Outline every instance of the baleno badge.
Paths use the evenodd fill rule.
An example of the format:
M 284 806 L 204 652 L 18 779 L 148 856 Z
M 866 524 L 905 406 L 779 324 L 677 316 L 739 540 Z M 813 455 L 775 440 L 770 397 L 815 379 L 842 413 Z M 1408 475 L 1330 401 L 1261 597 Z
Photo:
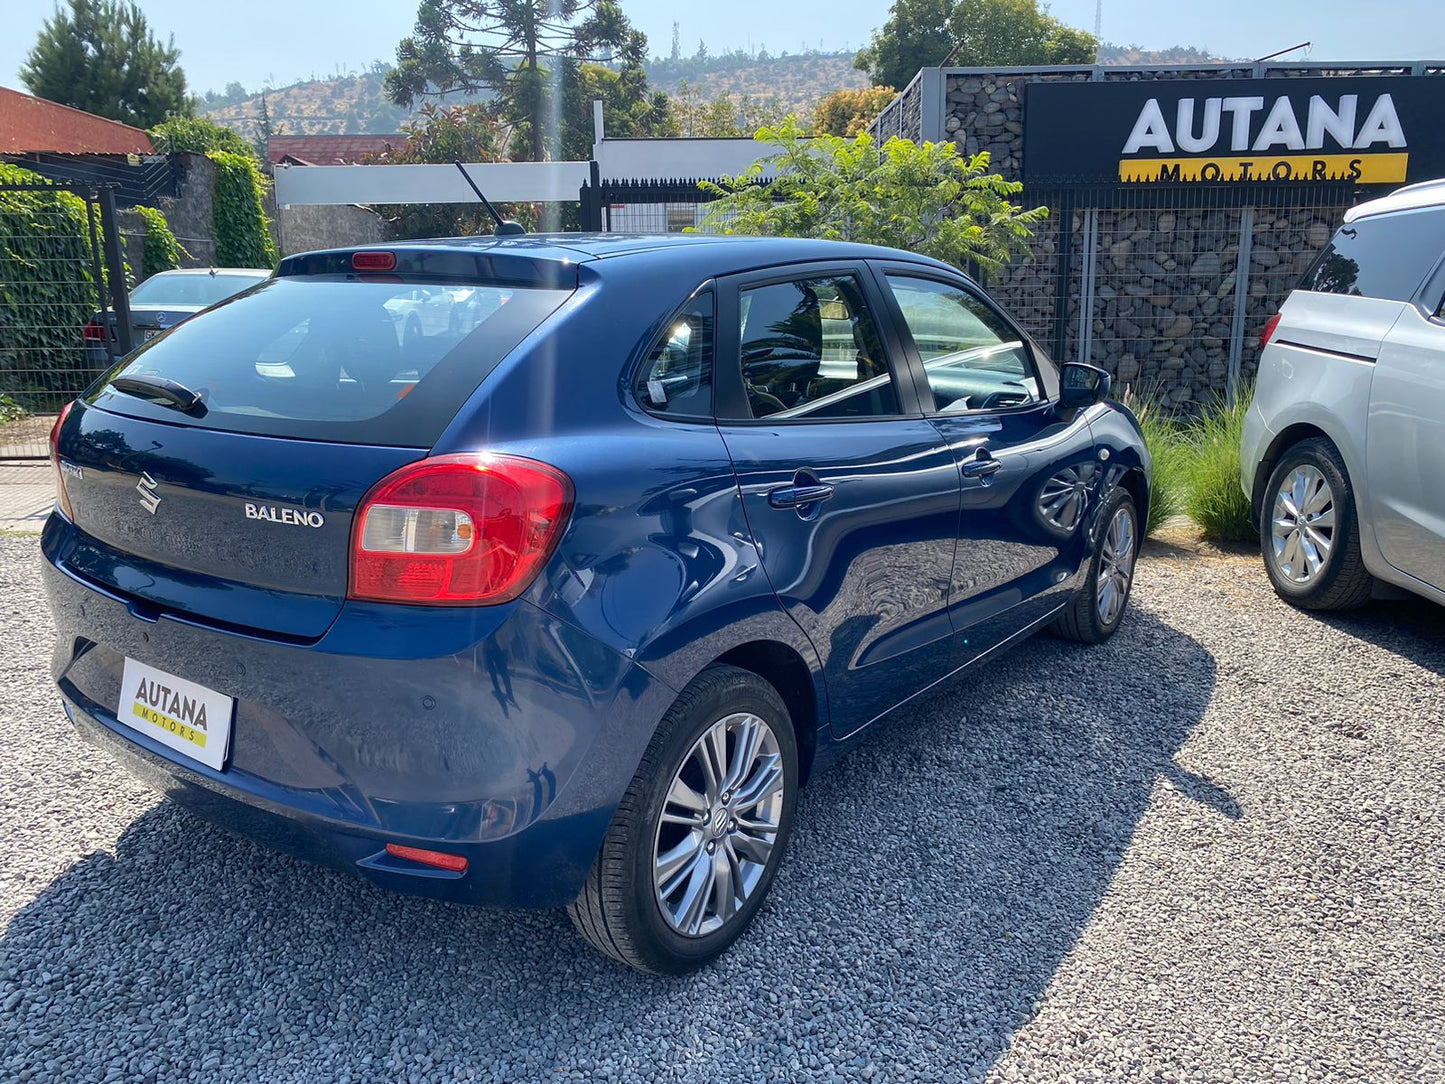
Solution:
M 247 502 L 244 506 L 245 518 L 317 528 L 322 527 L 325 521 L 323 516 L 320 512 L 288 507 L 260 505 Z

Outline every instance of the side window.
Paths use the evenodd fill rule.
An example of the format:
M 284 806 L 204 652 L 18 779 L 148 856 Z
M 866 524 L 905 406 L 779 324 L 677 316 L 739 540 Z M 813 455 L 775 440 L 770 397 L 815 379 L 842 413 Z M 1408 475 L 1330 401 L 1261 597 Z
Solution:
M 698 295 L 672 320 L 639 370 L 634 390 L 639 402 L 652 413 L 677 417 L 712 418 L 713 409 L 714 294 L 709 290 Z
M 1368 217 L 1342 227 L 1306 274 L 1299 288 L 1315 292 L 1369 297 L 1403 302 L 1413 298 L 1421 283 L 1445 251 L 1445 208 L 1430 209 Z
M 959 287 L 938 281 L 890 273 L 886 277 L 924 364 L 937 412 L 1008 408 L 1040 403 L 1043 393 L 1028 349 L 1020 334 L 972 294 Z
M 739 297 L 740 351 L 743 381 L 752 418 L 805 419 L 891 416 L 899 413 L 898 400 L 875 320 L 868 310 L 859 281 L 851 275 L 840 275 L 776 283 L 742 290 Z

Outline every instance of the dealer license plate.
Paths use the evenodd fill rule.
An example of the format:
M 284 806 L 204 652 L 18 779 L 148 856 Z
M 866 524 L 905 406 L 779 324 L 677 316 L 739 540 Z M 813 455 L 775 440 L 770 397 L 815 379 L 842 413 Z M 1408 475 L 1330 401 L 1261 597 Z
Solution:
M 117 716 L 120 722 L 184 755 L 219 771 L 225 762 L 234 711 L 234 699 L 127 657 L 124 665 L 120 700 Z

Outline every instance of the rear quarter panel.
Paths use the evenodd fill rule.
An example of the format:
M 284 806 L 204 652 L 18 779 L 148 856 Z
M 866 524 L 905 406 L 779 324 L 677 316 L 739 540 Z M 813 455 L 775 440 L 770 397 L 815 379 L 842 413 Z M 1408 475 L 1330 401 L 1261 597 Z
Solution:
M 1254 490 L 1256 502 L 1274 460 L 1300 435 L 1310 428 L 1323 432 L 1339 449 L 1357 491 L 1368 484 L 1364 452 L 1370 391 L 1381 342 L 1402 311 L 1402 303 L 1360 297 L 1295 291 L 1282 307 L 1279 327 L 1262 355 L 1251 407 L 1269 433 L 1255 442 L 1260 448 Z
M 673 268 L 629 260 L 601 270 L 584 264 L 579 292 L 503 363 L 460 413 L 435 450 L 439 453 L 484 449 L 536 458 L 566 471 L 575 486 L 575 511 L 554 557 L 525 598 L 637 663 L 673 690 L 680 690 L 716 657 L 743 643 L 766 640 L 782 643 L 802 656 L 816 676 L 819 670 L 807 638 L 778 603 L 763 572 L 742 508 L 731 460 L 714 423 L 664 420 L 641 411 L 627 390 L 632 369 L 672 313 L 709 277 L 701 267 Z M 660 714 L 637 722 L 627 755 L 640 759 Z M 820 706 L 827 702 L 819 683 L 814 696 Z

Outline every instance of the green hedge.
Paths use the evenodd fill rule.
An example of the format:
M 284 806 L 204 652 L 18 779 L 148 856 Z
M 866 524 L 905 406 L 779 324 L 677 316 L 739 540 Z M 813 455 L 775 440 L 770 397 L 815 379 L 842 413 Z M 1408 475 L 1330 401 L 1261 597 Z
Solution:
M 86 387 L 97 373 L 88 368 L 81 331 L 97 310 L 97 291 L 93 275 L 85 201 L 70 192 L 56 191 L 0 191 L 0 393 L 27 410 L 43 412 L 53 410 Z M 43 183 L 43 177 L 0 162 L 0 183 L 21 184 Z
M 163 213 L 154 208 L 138 205 L 133 209 L 144 220 L 146 227 L 142 258 L 144 273 L 148 276 L 180 266 L 182 256 L 186 254 L 176 239 Z
M 218 266 L 268 268 L 275 267 L 278 256 L 264 213 L 265 180 L 254 158 L 248 155 L 226 151 L 211 151 L 207 156 L 216 166 L 213 193 L 214 230 Z

